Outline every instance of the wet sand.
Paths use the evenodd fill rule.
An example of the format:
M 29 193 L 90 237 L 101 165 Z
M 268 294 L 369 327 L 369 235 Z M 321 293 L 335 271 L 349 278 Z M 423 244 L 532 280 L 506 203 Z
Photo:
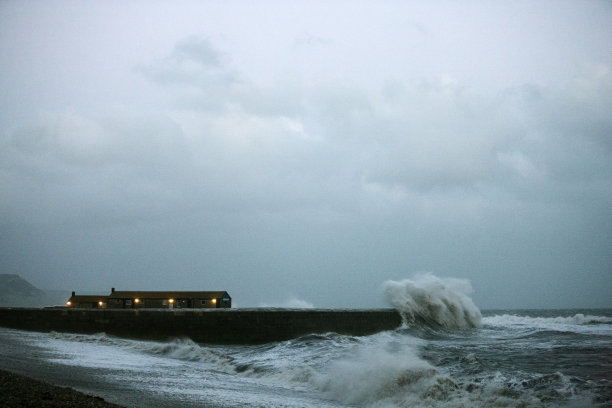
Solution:
M 120 408 L 121 406 L 107 402 L 103 398 L 82 393 L 70 388 L 56 386 L 7 371 L 0 370 L 0 405 L 4 407 L 41 407 L 46 408 L 55 407 L 100 408 Z

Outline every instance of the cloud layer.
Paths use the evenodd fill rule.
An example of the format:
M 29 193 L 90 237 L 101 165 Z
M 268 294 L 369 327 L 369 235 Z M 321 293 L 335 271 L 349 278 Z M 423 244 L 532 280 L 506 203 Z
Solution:
M 591 54 L 558 48 L 557 62 L 574 61 L 574 69 L 560 68 L 564 81 L 524 80 L 528 73 L 507 74 L 493 87 L 487 67 L 463 66 L 465 56 L 455 57 L 441 69 L 423 57 L 410 75 L 401 76 L 397 69 L 424 55 L 424 43 L 442 55 L 450 48 L 450 27 L 437 25 L 437 7 L 420 10 L 420 22 L 374 34 L 349 37 L 351 27 L 342 23 L 335 29 L 301 20 L 309 29 L 293 31 L 278 26 L 287 37 L 283 53 L 267 29 L 247 42 L 248 24 L 240 31 L 205 30 L 188 22 L 180 33 L 165 27 L 163 40 L 146 39 L 141 51 L 128 55 L 139 35 L 127 29 L 126 45 L 114 43 L 115 51 L 99 35 L 88 38 L 108 55 L 122 55 L 125 67 L 115 61 L 102 69 L 97 58 L 77 59 L 76 55 L 45 56 L 47 73 L 14 61 L 3 69 L 1 106 L 9 108 L 0 118 L 0 221 L 3 229 L 1 267 L 8 273 L 19 273 L 44 287 L 116 287 L 142 288 L 212 286 L 239 294 L 243 306 L 265 303 L 278 292 L 293 293 L 319 306 L 368 306 L 382 303 L 378 285 L 388 278 L 401 279 L 419 270 L 472 279 L 475 300 L 492 307 L 572 306 L 605 305 L 612 282 L 609 275 L 612 189 L 612 62 L 593 39 Z M 2 22 L 13 12 L 22 21 L 36 21 L 39 10 L 3 5 Z M 42 26 L 39 37 L 12 25 L 3 31 L 17 37 L 17 44 L 38 43 L 47 29 Z M 587 39 L 599 27 L 597 18 L 590 29 L 580 21 L 566 23 L 568 29 Z M 510 59 L 521 39 L 511 38 L 494 52 Z M 74 76 L 66 77 L 50 63 L 79 62 Z M 30 91 L 22 87 L 38 71 L 46 82 Z M 480 6 L 470 6 L 468 19 L 483 25 Z M 101 25 L 89 12 L 70 3 L 59 4 L 76 8 L 77 15 Z M 49 42 L 60 50 L 83 49 L 81 44 Z M 370 41 L 384 39 L 390 41 L 369 55 Z M 4 40 L 1 47 L 9 54 L 19 55 L 16 46 Z M 457 45 L 465 52 L 490 45 L 470 43 Z M 256 43 L 262 57 L 258 61 L 247 48 Z M 546 287 L 552 291 L 542 302 L 535 297 Z M 458 38 L 473 38 L 471 29 L 464 27 Z M 385 12 L 368 23 L 391 21 Z M 28 49 L 23 56 L 43 55 L 45 51 Z M 343 65 L 364 58 L 363 67 Z M 397 34 L 408 42 L 392 43 Z M 387 55 L 390 62 L 370 60 Z M 448 72 L 456 61 L 456 76 Z

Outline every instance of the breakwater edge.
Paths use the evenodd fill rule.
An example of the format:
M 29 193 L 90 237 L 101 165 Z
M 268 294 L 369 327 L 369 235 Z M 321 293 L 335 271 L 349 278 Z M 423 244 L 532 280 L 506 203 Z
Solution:
M 52 331 L 83 334 L 102 333 L 129 338 L 160 340 L 185 337 L 197 342 L 215 344 L 257 344 L 287 340 L 309 334 L 332 332 L 345 335 L 360 336 L 398 328 L 403 323 L 400 315 L 395 309 L 376 309 L 372 310 L 356 309 L 335 310 L 331 309 L 288 309 L 260 308 L 256 309 L 170 310 L 161 309 L 147 310 L 78 309 L 58 308 L 0 308 L 0 326 L 22 330 L 46 332 Z

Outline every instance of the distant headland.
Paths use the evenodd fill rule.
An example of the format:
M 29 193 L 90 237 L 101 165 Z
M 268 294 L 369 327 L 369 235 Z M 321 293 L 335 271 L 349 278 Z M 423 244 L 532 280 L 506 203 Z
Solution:
M 70 291 L 60 290 L 43 290 L 36 287 L 20 276 L 16 274 L 0 274 L 0 307 L 41 307 L 61 305 L 65 305 L 66 300 L 70 295 Z

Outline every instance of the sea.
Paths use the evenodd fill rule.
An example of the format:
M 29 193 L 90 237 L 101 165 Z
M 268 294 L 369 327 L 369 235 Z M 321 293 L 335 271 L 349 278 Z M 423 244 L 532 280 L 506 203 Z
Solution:
M 197 343 L 187 338 L 177 338 L 170 341 L 147 341 L 119 338 L 102 333 L 90 335 L 51 332 L 43 333 L 0 328 L 0 368 L 100 396 L 109 401 L 129 407 L 413 407 L 612 407 L 612 309 L 564 310 L 479 310 L 468 296 L 469 284 L 461 280 L 445 280 L 430 276 L 421 279 L 385 283 L 385 293 L 404 318 L 404 324 L 395 330 L 359 337 L 333 333 L 313 334 L 290 340 L 258 345 L 214 345 Z

